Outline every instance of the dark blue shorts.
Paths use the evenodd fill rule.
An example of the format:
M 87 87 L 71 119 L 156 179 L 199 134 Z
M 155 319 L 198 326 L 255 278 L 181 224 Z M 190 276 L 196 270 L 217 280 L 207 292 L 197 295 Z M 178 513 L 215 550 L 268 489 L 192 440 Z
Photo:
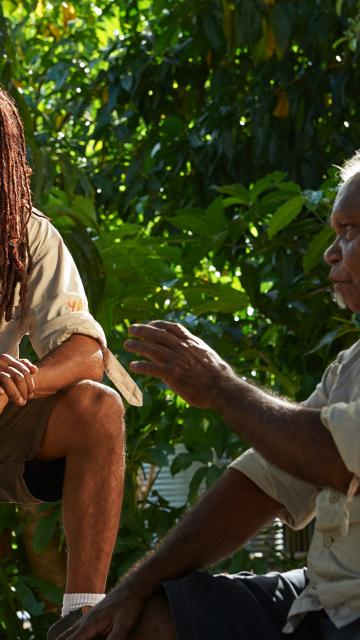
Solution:
M 222 575 L 212 576 L 204 573 L 196 572 L 182 579 L 167 582 L 163 585 L 167 595 L 175 626 L 177 640 L 287 640 L 360 640 L 360 620 L 338 631 L 323 611 L 308 614 L 292 634 L 282 634 L 290 607 L 306 586 L 306 570 L 299 569 L 283 573 L 274 572 L 261 576 L 245 572 L 233 575 Z

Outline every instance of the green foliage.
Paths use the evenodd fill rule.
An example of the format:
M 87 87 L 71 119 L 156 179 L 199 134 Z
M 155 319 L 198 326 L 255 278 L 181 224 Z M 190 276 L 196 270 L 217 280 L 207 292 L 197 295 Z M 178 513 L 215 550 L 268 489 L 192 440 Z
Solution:
M 241 375 L 298 400 L 310 393 L 326 364 L 340 348 L 351 344 L 358 329 L 357 319 L 335 310 L 327 292 L 326 270 L 320 256 L 332 237 L 327 223 L 336 181 L 332 164 L 351 154 L 360 133 L 356 89 L 358 82 L 358 5 L 352 0 L 334 3 L 243 0 L 234 3 L 211 0 L 171 2 L 167 0 L 83 3 L 3 0 L 0 4 L 0 81 L 15 96 L 24 122 L 32 167 L 34 203 L 51 217 L 65 239 L 81 271 L 93 311 L 107 333 L 110 347 L 126 366 L 130 357 L 121 349 L 129 323 L 161 317 L 180 322 L 207 340 Z M 128 451 L 125 505 L 109 585 L 164 534 L 180 515 L 183 508 L 175 509 L 153 488 L 157 472 L 171 462 L 171 473 L 176 474 L 198 463 L 189 488 L 188 504 L 196 500 L 203 487 L 212 485 L 230 460 L 246 448 L 212 413 L 195 411 L 154 380 L 143 380 L 144 408 L 127 410 Z M 58 602 L 58 590 L 34 577 L 28 563 L 16 510 L 4 505 L 0 512 L 0 532 L 5 541 L 1 573 L 0 628 L 4 638 L 44 637 L 46 626 L 53 616 L 49 603 Z M 51 542 L 59 518 L 53 510 L 36 531 L 33 544 L 39 550 Z M 232 569 L 257 567 L 244 549 L 226 564 Z M 33 630 L 24 626 L 15 611 L 27 611 Z M 145 465 L 151 465 L 146 480 L 141 476 Z M 176 445 L 181 442 L 186 449 L 176 454 Z

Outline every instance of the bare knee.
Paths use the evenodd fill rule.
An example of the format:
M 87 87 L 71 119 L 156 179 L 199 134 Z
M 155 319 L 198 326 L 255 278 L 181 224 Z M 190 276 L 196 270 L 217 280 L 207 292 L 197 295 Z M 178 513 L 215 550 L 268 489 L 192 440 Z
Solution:
M 90 380 L 82 380 L 71 387 L 63 397 L 71 409 L 80 414 L 89 413 L 94 417 L 112 414 L 117 418 L 123 418 L 125 411 L 120 395 L 109 387 L 98 382 Z
M 79 450 L 83 452 L 87 451 L 101 450 L 108 460 L 122 457 L 124 452 L 125 431 L 124 422 L 124 408 L 120 396 L 109 387 L 90 380 L 84 380 L 75 384 L 59 398 L 51 414 L 38 457 L 49 458 L 67 456 L 69 452 Z
M 107 442 L 109 446 L 124 438 L 124 417 L 125 411 L 120 395 L 110 388 L 100 383 L 88 380 L 84 380 L 73 386 L 67 393 L 67 398 L 63 398 L 67 404 L 67 408 L 76 424 L 79 436 L 85 435 L 88 442 L 93 440 L 97 441 L 100 439 Z
M 176 634 L 170 610 L 165 592 L 162 590 L 149 600 L 144 607 L 139 621 L 135 629 L 128 640 L 175 640 Z

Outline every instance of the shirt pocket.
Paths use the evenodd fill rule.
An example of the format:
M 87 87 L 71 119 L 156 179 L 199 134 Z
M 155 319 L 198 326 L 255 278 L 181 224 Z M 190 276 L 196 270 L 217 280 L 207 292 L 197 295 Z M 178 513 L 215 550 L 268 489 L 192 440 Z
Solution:
M 334 539 L 347 536 L 349 525 L 349 501 L 347 496 L 335 490 L 329 489 L 324 489 L 318 496 L 316 502 L 316 511 L 317 515 L 315 529 L 324 536 L 330 536 Z

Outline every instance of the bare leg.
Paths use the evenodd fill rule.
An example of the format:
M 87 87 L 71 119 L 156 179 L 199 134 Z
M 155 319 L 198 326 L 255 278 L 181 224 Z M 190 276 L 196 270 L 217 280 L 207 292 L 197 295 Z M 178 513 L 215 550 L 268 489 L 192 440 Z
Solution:
M 90 381 L 82 381 L 75 385 L 61 397 L 53 409 L 37 458 L 44 459 L 66 458 L 66 467 L 63 494 L 63 520 L 68 549 L 67 593 L 104 593 L 106 581 L 119 524 L 124 482 L 124 412 L 120 397 L 110 389 L 100 384 Z
M 133 633 L 129 636 L 129 640 L 176 640 L 176 634 L 174 625 L 165 593 L 162 591 L 150 599 L 145 606 L 139 621 Z

